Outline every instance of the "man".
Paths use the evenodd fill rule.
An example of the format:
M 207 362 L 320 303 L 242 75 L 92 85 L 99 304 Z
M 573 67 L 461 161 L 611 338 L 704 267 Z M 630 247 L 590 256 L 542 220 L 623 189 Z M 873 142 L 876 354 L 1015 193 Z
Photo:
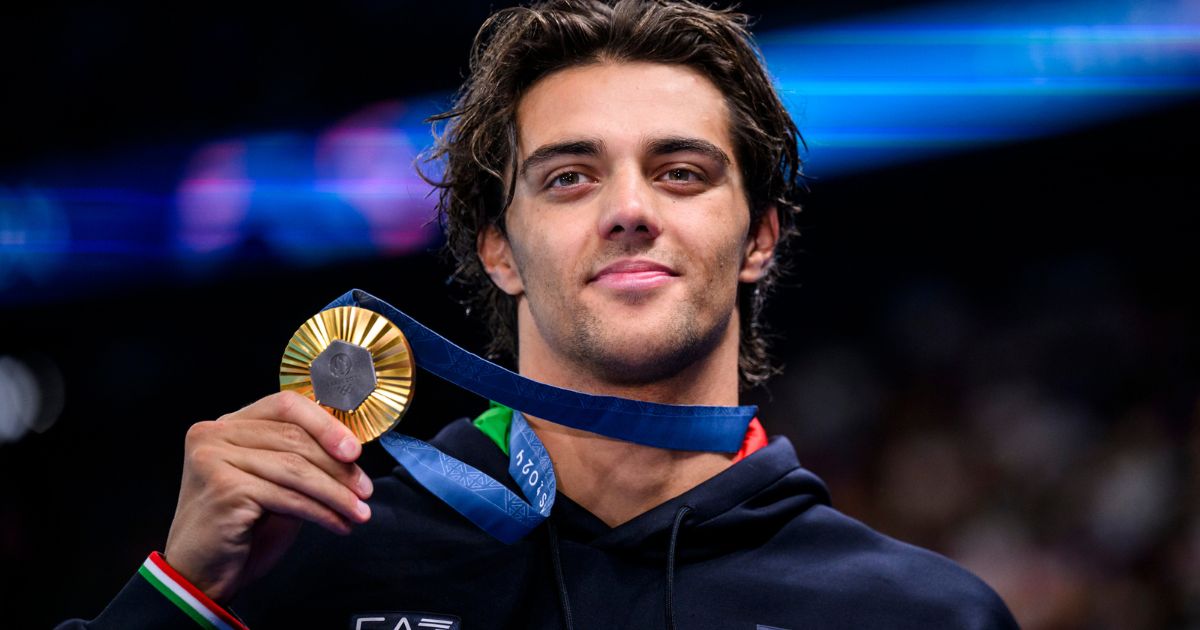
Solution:
M 765 441 L 755 420 L 739 453 L 677 451 L 641 446 L 522 415 L 550 455 L 560 491 L 548 521 L 514 544 L 500 543 L 430 493 L 403 470 L 372 484 L 353 463 L 361 449 L 349 431 L 314 403 L 297 395 L 277 394 L 189 431 L 179 504 L 163 556 L 155 554 L 97 620 L 64 627 L 145 628 L 230 625 L 256 628 L 611 628 L 1014 627 L 1006 607 L 983 583 L 940 556 L 886 538 L 833 510 L 822 482 L 799 466 L 786 439 Z M 770 375 L 757 320 L 782 239 L 791 234 L 799 169 L 796 129 L 775 94 L 740 15 L 683 3 L 560 1 L 497 13 L 484 25 L 472 56 L 471 73 L 431 158 L 445 161 L 440 204 L 459 279 L 478 290 L 477 304 L 494 332 L 493 352 L 514 354 L 521 375 L 561 388 L 661 403 L 736 406 L 739 388 Z M 451 423 L 432 444 L 511 487 L 507 437 L 519 415 L 499 406 L 474 421 Z

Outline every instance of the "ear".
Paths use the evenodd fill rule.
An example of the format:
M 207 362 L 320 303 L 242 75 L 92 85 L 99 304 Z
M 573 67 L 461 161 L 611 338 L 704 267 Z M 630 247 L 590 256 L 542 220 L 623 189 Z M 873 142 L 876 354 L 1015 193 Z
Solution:
M 496 286 L 506 293 L 512 296 L 517 296 L 523 293 L 523 283 L 512 255 L 512 251 L 507 237 L 495 225 L 490 225 L 477 236 L 477 253 L 485 270 Z
M 780 227 L 779 217 L 776 206 L 773 205 L 767 208 L 756 224 L 752 226 L 747 237 L 742 266 L 739 275 L 739 282 L 753 283 L 763 278 L 773 262 L 774 251 L 779 239 Z

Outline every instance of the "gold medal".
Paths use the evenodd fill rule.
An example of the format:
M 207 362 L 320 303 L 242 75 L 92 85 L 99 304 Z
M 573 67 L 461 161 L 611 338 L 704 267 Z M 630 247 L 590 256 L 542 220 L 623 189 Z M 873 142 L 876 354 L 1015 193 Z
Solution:
M 415 366 L 407 339 L 396 325 L 378 313 L 361 307 L 345 306 L 322 311 L 305 322 L 293 336 L 284 353 L 280 369 L 280 389 L 295 391 L 316 401 L 342 422 L 364 443 L 375 439 L 396 425 L 405 413 L 414 392 Z

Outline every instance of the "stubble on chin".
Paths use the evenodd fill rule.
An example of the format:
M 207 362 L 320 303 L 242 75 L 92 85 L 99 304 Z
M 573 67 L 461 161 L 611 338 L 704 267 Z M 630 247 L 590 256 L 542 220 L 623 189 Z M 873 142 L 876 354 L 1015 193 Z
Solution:
M 598 380 L 620 386 L 634 386 L 661 382 L 677 376 L 702 358 L 715 350 L 730 323 L 732 311 L 718 321 L 706 326 L 699 316 L 703 309 L 689 302 L 674 311 L 667 322 L 653 327 L 657 329 L 646 334 L 633 334 L 619 329 L 623 326 L 639 326 L 646 322 L 604 322 L 594 313 L 580 310 L 572 319 L 571 330 L 564 346 L 571 360 L 587 369 Z

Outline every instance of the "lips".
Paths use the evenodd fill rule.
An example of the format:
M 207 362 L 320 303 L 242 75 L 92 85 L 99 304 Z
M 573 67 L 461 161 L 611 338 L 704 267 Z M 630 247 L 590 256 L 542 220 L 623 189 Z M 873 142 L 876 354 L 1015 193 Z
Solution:
M 604 267 L 589 282 L 600 286 L 619 290 L 632 291 L 647 290 L 661 286 L 669 282 L 679 274 L 667 266 L 651 260 L 635 259 L 628 259 L 615 262 Z

